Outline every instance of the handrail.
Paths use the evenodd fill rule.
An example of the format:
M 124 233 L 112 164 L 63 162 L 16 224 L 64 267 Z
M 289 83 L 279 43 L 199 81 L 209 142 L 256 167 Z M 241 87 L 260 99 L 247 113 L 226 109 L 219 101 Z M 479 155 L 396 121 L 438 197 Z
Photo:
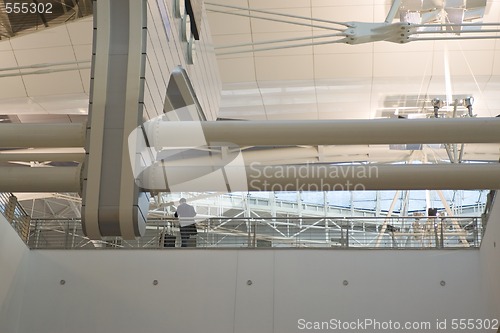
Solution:
M 486 226 L 488 222 L 491 212 L 497 196 L 497 190 L 490 190 L 490 192 L 488 193 L 486 202 L 484 207 L 484 211 L 481 216 L 483 225 L 483 235 L 486 230 Z
M 292 217 L 238 218 L 225 217 L 219 218 L 196 218 L 198 233 L 191 246 L 198 248 L 327 248 L 403 249 L 479 248 L 482 236 L 481 218 L 475 217 L 429 217 L 425 216 L 363 217 L 352 217 L 333 216 L 329 217 Z M 126 240 L 116 237 L 110 237 L 103 240 L 91 240 L 84 236 L 81 227 L 81 221 L 77 219 L 36 219 L 32 220 L 28 245 L 33 249 L 152 249 L 169 248 L 181 245 L 177 219 L 171 218 L 148 220 L 145 237 L 134 240 Z M 389 221 L 386 230 L 381 229 L 384 221 Z M 374 241 L 379 238 L 380 244 Z
M 445 216 L 382 216 L 378 217 L 368 216 L 358 217 L 329 216 L 325 217 L 254 217 L 244 218 L 226 217 L 212 218 L 196 217 L 198 232 L 196 248 L 248 248 L 271 247 L 280 248 L 284 247 L 335 248 L 378 248 L 382 249 L 393 248 L 479 248 L 483 232 L 482 219 L 474 216 L 449 217 Z M 84 237 L 80 219 L 63 219 L 59 218 L 31 219 L 11 193 L 0 193 L 0 210 L 26 243 L 33 249 L 120 248 L 164 248 L 165 235 L 171 234 L 170 241 L 179 243 L 179 230 L 176 218 L 171 217 L 150 219 L 147 224 L 146 237 L 133 241 L 125 240 L 115 237 L 97 241 Z M 384 222 L 388 224 L 386 229 L 382 228 Z M 380 244 L 374 239 L 381 239 Z
M 349 248 L 408 249 L 475 248 L 479 247 L 483 233 L 484 218 L 473 216 L 388 216 L 375 217 L 371 216 L 350 217 L 342 216 L 327 216 L 325 217 L 227 217 L 209 218 L 199 217 L 195 218 L 198 230 L 196 241 L 196 248 L 259 248 L 263 247 L 284 248 Z M 81 219 L 45 218 L 31 219 L 11 193 L 0 193 L 0 210 L 26 243 L 33 249 L 68 249 L 87 248 L 91 249 L 122 248 L 164 248 L 166 238 L 170 241 L 169 247 L 179 245 L 180 241 L 177 219 L 172 217 L 150 219 L 147 223 L 146 235 L 140 239 L 131 241 L 112 236 L 103 240 L 91 240 L 82 233 Z M 388 224 L 384 230 L 384 223 Z
M 28 240 L 30 232 L 30 216 L 19 203 L 16 197 L 11 193 L 0 192 L 0 213 L 5 216 L 7 220 L 11 225 L 18 233 L 21 238 L 28 244 Z

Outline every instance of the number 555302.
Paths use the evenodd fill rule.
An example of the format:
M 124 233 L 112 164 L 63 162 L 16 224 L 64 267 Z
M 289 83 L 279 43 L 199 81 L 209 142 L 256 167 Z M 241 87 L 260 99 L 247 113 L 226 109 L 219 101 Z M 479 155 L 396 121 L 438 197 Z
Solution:
M 52 3 L 15 3 L 11 3 L 7 2 L 5 5 L 5 9 L 7 14 L 12 14 L 10 13 L 17 14 L 22 13 L 24 14 L 29 13 L 33 14 L 48 13 L 52 13 Z

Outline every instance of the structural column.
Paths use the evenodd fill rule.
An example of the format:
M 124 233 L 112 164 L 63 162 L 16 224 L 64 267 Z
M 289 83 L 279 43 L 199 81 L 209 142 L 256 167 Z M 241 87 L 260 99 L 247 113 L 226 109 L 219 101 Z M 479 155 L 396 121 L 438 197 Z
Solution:
M 106 236 L 120 236 L 126 239 L 131 239 L 144 235 L 148 206 L 148 200 L 145 193 L 140 192 L 135 183 L 131 167 L 127 143 L 129 134 L 142 123 L 144 79 L 144 69 L 146 45 L 146 25 L 147 9 L 145 0 L 94 0 L 94 36 L 89 113 L 83 186 L 82 217 L 84 232 L 92 239 L 99 239 Z

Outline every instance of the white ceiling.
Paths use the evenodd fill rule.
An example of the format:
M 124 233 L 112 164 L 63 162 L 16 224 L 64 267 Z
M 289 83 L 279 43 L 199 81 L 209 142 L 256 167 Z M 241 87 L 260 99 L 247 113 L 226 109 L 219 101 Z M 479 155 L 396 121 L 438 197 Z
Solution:
M 480 117 L 500 115 L 500 41 L 496 39 L 489 40 L 423 41 L 400 44 L 381 42 L 356 45 L 332 44 L 218 56 L 218 62 L 224 86 L 220 117 L 246 119 L 327 119 L 380 117 L 384 108 L 393 108 L 385 100 L 399 100 L 400 107 L 406 100 L 418 99 L 420 103 L 438 96 L 474 95 L 475 99 L 474 112 Z M 364 0 L 355 2 L 342 0 L 211 0 L 207 2 L 250 8 L 336 21 L 384 22 L 392 0 Z M 208 12 L 215 47 L 244 43 L 327 34 L 333 31 L 220 13 Z M 500 0 L 488 1 L 484 22 L 500 22 Z M 249 14 L 249 12 L 206 5 L 207 8 Z M 253 13 L 260 16 L 269 16 L 261 13 Z M 449 76 L 444 75 L 448 69 Z
M 218 56 L 218 64 L 223 82 L 221 118 L 257 119 L 327 119 L 380 117 L 385 108 L 395 110 L 392 104 L 402 106 L 444 95 L 449 91 L 454 95 L 473 95 L 475 99 L 474 112 L 480 116 L 497 116 L 500 111 L 500 41 L 495 39 L 481 40 L 414 42 L 402 45 L 386 42 L 380 42 L 357 45 L 331 44 L 260 52 Z M 20 115 L 28 121 L 31 114 L 85 114 L 87 110 L 90 72 L 89 64 L 92 40 L 92 18 L 88 17 L 79 21 L 0 42 L 0 114 Z M 209 0 L 215 3 L 269 10 L 281 13 L 339 21 L 382 22 L 386 17 L 391 0 L 364 0 L 354 2 L 343 0 Z M 326 34 L 322 29 L 209 12 L 208 16 L 215 46 Z M 500 0 L 489 0 L 484 22 L 500 22 Z M 41 68 L 26 68 L 33 65 L 46 63 L 61 65 Z M 446 61 L 449 62 L 450 85 L 445 82 Z M 19 75 L 47 69 L 54 72 L 32 75 Z M 230 10 L 241 14 L 249 11 Z
M 357 45 L 333 44 L 251 53 L 218 56 L 218 64 L 223 82 L 221 118 L 256 119 L 327 119 L 380 117 L 384 111 L 393 112 L 396 107 L 416 105 L 451 91 L 452 95 L 473 95 L 476 100 L 473 111 L 480 116 L 497 116 L 500 112 L 500 41 L 496 39 L 438 42 L 412 42 L 404 45 L 382 42 Z M 90 74 L 89 64 L 92 41 L 92 18 L 88 17 L 78 21 L 0 42 L 0 115 L 14 115 L 24 122 L 80 121 L 78 115 L 85 115 L 87 111 Z M 391 4 L 389 0 L 363 0 L 355 2 L 343 0 L 209 0 L 217 3 L 262 9 L 283 13 L 339 21 L 383 22 Z M 267 21 L 252 18 L 208 12 L 215 47 L 229 44 L 325 34 L 321 29 Z M 500 22 L 500 0 L 488 1 L 484 22 Z M 498 159 L 497 154 L 486 148 L 475 147 L 471 153 L 484 155 L 485 161 Z M 368 156 L 369 161 L 382 161 L 381 157 L 360 147 L 359 153 Z M 407 153 L 392 157 L 387 150 L 389 160 L 408 159 Z M 446 61 L 449 61 L 449 85 L 445 81 Z M 22 74 L 48 69 L 54 72 L 26 75 Z M 58 64 L 50 67 L 27 68 L 38 64 Z M 331 156 L 333 162 L 341 157 Z
M 87 17 L 77 21 L 42 30 L 38 32 L 7 40 L 1 40 L 0 45 L 0 115 L 17 115 L 21 121 L 28 122 L 61 121 L 62 117 L 50 117 L 46 115 L 86 115 L 88 108 L 88 97 L 90 82 L 90 67 L 92 36 L 92 17 Z

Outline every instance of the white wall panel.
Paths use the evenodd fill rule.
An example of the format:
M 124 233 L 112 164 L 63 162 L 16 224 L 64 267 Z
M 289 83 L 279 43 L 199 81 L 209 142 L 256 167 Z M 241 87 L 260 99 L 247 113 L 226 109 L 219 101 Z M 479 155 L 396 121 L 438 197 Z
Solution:
M 104 251 L 69 251 L 39 251 L 31 253 L 31 268 L 38 275 L 28 280 L 27 293 L 34 293 L 25 299 L 23 313 L 33 313 L 28 320 L 23 320 L 20 332 L 132 332 L 232 332 L 235 313 L 236 272 L 237 258 L 235 251 L 202 252 L 198 251 L 165 252 L 161 251 Z M 60 284 L 61 278 L 66 281 L 65 285 Z M 216 262 L 212 261 L 214 253 L 217 258 Z M 154 280 L 158 281 L 157 285 L 152 284 Z
M 222 78 L 224 82 L 240 82 L 242 79 L 246 81 L 253 81 L 256 79 L 255 70 L 254 57 L 237 57 L 239 58 L 226 59 L 219 61 L 219 66 L 222 70 Z
M 273 332 L 274 292 L 275 279 L 274 264 L 275 255 L 269 252 L 241 251 L 237 253 L 238 259 L 237 268 L 236 289 L 234 327 L 234 333 Z
M 293 2 L 288 0 L 276 0 L 272 1 L 264 0 L 250 0 L 249 3 L 251 8 L 266 9 L 284 9 L 302 7 L 310 7 L 310 0 L 294 0 Z
M 283 20 L 302 23 L 306 24 L 306 26 L 303 25 L 292 24 L 274 21 L 270 20 L 266 20 L 254 18 L 251 19 L 251 28 L 254 33 L 279 32 L 306 31 L 312 32 L 312 28 L 307 25 L 312 23 L 308 20 L 283 17 L 276 17 L 270 16 L 278 20 Z M 308 6 L 305 7 L 297 8 L 291 8 L 276 10 L 278 9 L 272 10 L 269 11 L 276 12 L 297 16 L 311 18 L 311 8 Z M 254 16 L 261 17 L 270 17 L 266 14 L 254 13 Z
M 19 37 L 10 39 L 10 42 L 14 50 L 29 49 L 39 49 L 56 47 L 70 45 L 71 41 L 69 36 L 68 31 L 64 25 L 60 25 L 62 26 L 57 26 L 50 29 L 44 29 L 36 33 L 27 34 Z M 33 54 L 34 59 L 36 59 L 36 53 Z M 91 22 L 89 26 L 92 26 Z
M 356 4 L 352 5 L 352 1 L 349 5 L 341 6 L 343 5 L 331 6 L 333 5 L 318 7 L 312 7 L 312 17 L 317 19 L 332 20 L 330 21 L 345 22 L 351 21 L 362 22 L 374 22 L 372 6 L 370 5 L 358 5 L 357 1 Z
M 476 75 L 479 76 L 484 75 L 488 76 L 492 73 L 492 69 L 494 65 L 494 55 L 493 51 L 449 51 L 447 54 L 435 53 L 433 63 L 433 75 L 445 75 L 445 69 L 448 65 L 451 77 L 464 76 L 468 77 L 471 82 Z
M 155 115 L 159 115 L 162 111 L 170 74 L 176 66 L 181 66 L 187 71 L 199 101 L 207 118 L 213 121 L 217 116 L 219 109 L 221 84 L 210 34 L 206 16 L 203 23 L 201 38 L 196 43 L 195 65 L 188 65 L 186 61 L 186 42 L 181 42 L 180 35 L 180 19 L 173 16 L 173 2 L 167 0 L 166 5 L 170 23 L 170 31 L 166 34 L 158 8 L 156 0 L 148 0 L 148 31 L 147 58 L 149 64 L 146 73 L 146 83 L 149 89 L 149 93 L 147 109 L 150 118 L 152 114 L 152 105 L 161 106 L 161 108 L 155 107 Z
M 83 92 L 84 88 L 79 71 L 75 70 L 74 71 L 58 72 L 46 74 L 43 74 L 43 80 L 35 75 L 24 76 L 23 79 L 25 86 L 30 95 L 32 96 L 53 95 L 54 87 L 56 87 L 59 94 L 74 94 Z M 50 85 L 46 82 L 52 83 Z
M 153 100 L 149 85 L 150 85 L 149 81 L 146 80 L 144 90 L 144 108 L 143 117 L 149 119 L 151 119 L 157 116 L 157 108 L 158 108 L 155 104 L 154 100 Z
M 199 98 L 208 119 L 216 119 L 219 111 L 221 88 L 221 84 L 218 67 L 213 48 L 213 44 L 207 17 L 205 12 L 203 16 L 202 36 L 199 42 L 196 46 L 196 61 L 194 65 L 188 67 L 188 71 L 193 78 L 193 85 L 197 91 L 203 91 L 203 94 Z
M 283 57 L 268 57 L 260 56 L 255 58 L 257 80 L 268 80 L 304 80 L 309 79 L 313 76 L 315 61 L 313 59 L 313 55 L 293 55 L 295 56 Z M 280 61 L 276 63 L 276 59 L 280 59 Z
M 320 7 L 331 6 L 332 2 L 331 0 L 311 0 L 311 3 L 313 7 Z M 345 6 L 352 5 L 352 1 L 348 0 L 336 0 L 335 3 L 338 6 Z M 371 0 L 360 0 L 355 2 L 357 3 L 355 4 L 362 5 L 370 5 L 375 1 Z
M 66 28 L 69 34 L 69 36 L 73 45 L 91 45 L 93 36 L 92 29 L 89 29 L 89 26 L 91 26 L 93 21 L 93 17 L 89 16 L 66 25 Z
M 417 77 L 425 75 L 431 75 L 432 65 L 432 53 L 426 52 L 395 52 L 391 53 L 374 53 L 373 58 L 373 77 L 396 77 L 402 72 L 406 73 L 409 77 Z
M 291 255 L 285 252 L 276 252 L 275 280 L 280 282 L 275 285 L 275 332 L 299 332 L 296 321 L 301 318 L 311 321 L 328 321 L 332 319 L 347 321 L 369 318 L 385 321 L 428 321 L 435 325 L 436 319 L 466 318 L 480 318 L 485 308 L 480 299 L 478 252 L 474 251 L 358 251 L 298 251 Z M 446 281 L 445 287 L 440 285 L 440 281 Z M 344 279 L 349 285 L 343 285 Z
M 35 51 L 32 49 L 23 49 L 15 50 L 15 55 L 19 66 L 27 66 L 31 65 L 48 63 L 51 64 L 62 62 L 66 62 L 75 61 L 75 54 L 73 50 L 73 47 L 69 45 L 63 46 L 56 46 L 48 48 L 40 48 Z M 89 56 L 86 60 L 90 60 L 90 53 Z M 29 71 L 33 71 L 33 69 L 26 69 Z
M 15 77 L 6 77 L 1 79 L 2 85 L 2 89 L 0 89 L 0 99 L 4 99 L 2 102 L 2 113 L 4 114 L 10 112 L 5 105 L 9 103 L 8 99 L 19 97 L 23 97 L 26 96 L 25 87 L 22 78 L 19 76 Z M 20 108 L 30 107 L 25 105 L 21 105 Z
M 249 34 L 251 30 L 250 22 L 250 18 L 241 16 L 232 15 L 230 20 L 231 24 L 231 29 L 227 29 L 227 24 L 229 20 L 227 14 L 221 13 L 210 13 L 210 25 L 213 30 L 221 31 L 225 31 L 226 34 Z M 229 9 L 220 7 L 215 9 L 217 10 L 226 12 L 227 11 L 232 11 Z M 232 2 L 228 5 L 238 6 Z M 247 14 L 248 16 L 248 12 L 241 12 Z M 246 2 L 243 6 L 247 6 Z
M 423 321 L 435 324 L 436 320 L 448 319 L 448 329 L 441 332 L 451 332 L 450 323 L 452 318 L 483 318 L 487 310 L 481 287 L 479 250 L 428 251 L 308 250 L 174 250 L 128 250 L 34 251 L 30 253 L 26 287 L 22 307 L 23 318 L 19 332 L 73 332 L 104 331 L 112 333 L 140 331 L 205 332 L 261 332 L 290 333 L 303 331 L 298 328 L 298 319 L 314 321 L 373 319 L 381 321 Z
M 161 81 L 160 74 L 161 76 L 160 69 L 158 63 L 155 59 L 151 59 L 147 56 L 146 63 L 146 72 L 145 74 L 147 79 L 146 83 L 151 99 L 151 101 L 154 106 L 155 116 L 162 114 L 164 102 L 163 104 L 166 89 L 165 85 L 160 83 L 157 81 Z M 151 111 L 151 109 L 148 110 Z
M 25 287 L 25 281 L 28 274 L 27 269 L 29 250 L 6 220 L 2 214 L 0 214 L 0 332 L 5 333 L 17 333 L 19 322 L 22 317 L 21 307 L 23 295 Z
M 480 252 L 482 279 L 482 284 L 486 293 L 484 298 L 487 303 L 488 301 L 488 312 L 485 313 L 492 318 L 500 319 L 500 200 L 497 193 L 496 199 L 491 212 L 487 225 L 485 235 L 482 242 Z
M 106 331 L 111 333 L 140 331 L 147 332 L 164 331 L 181 332 L 263 332 L 286 333 L 303 331 L 298 328 L 298 320 L 316 321 L 368 319 L 435 323 L 447 319 L 448 329 L 439 332 L 451 332 L 451 318 L 498 318 L 500 293 L 498 258 L 500 254 L 498 245 L 500 205 L 495 205 L 481 250 L 424 251 L 366 250 L 192 250 L 186 249 L 156 250 L 131 250 L 29 251 L 4 219 L 0 217 L 0 332 L 5 333 Z
M 346 54 L 322 54 L 314 55 L 314 71 L 316 79 L 330 79 L 348 77 L 371 77 L 373 72 L 373 59 L 371 55 L 364 53 L 356 53 L 350 54 L 344 53 Z

